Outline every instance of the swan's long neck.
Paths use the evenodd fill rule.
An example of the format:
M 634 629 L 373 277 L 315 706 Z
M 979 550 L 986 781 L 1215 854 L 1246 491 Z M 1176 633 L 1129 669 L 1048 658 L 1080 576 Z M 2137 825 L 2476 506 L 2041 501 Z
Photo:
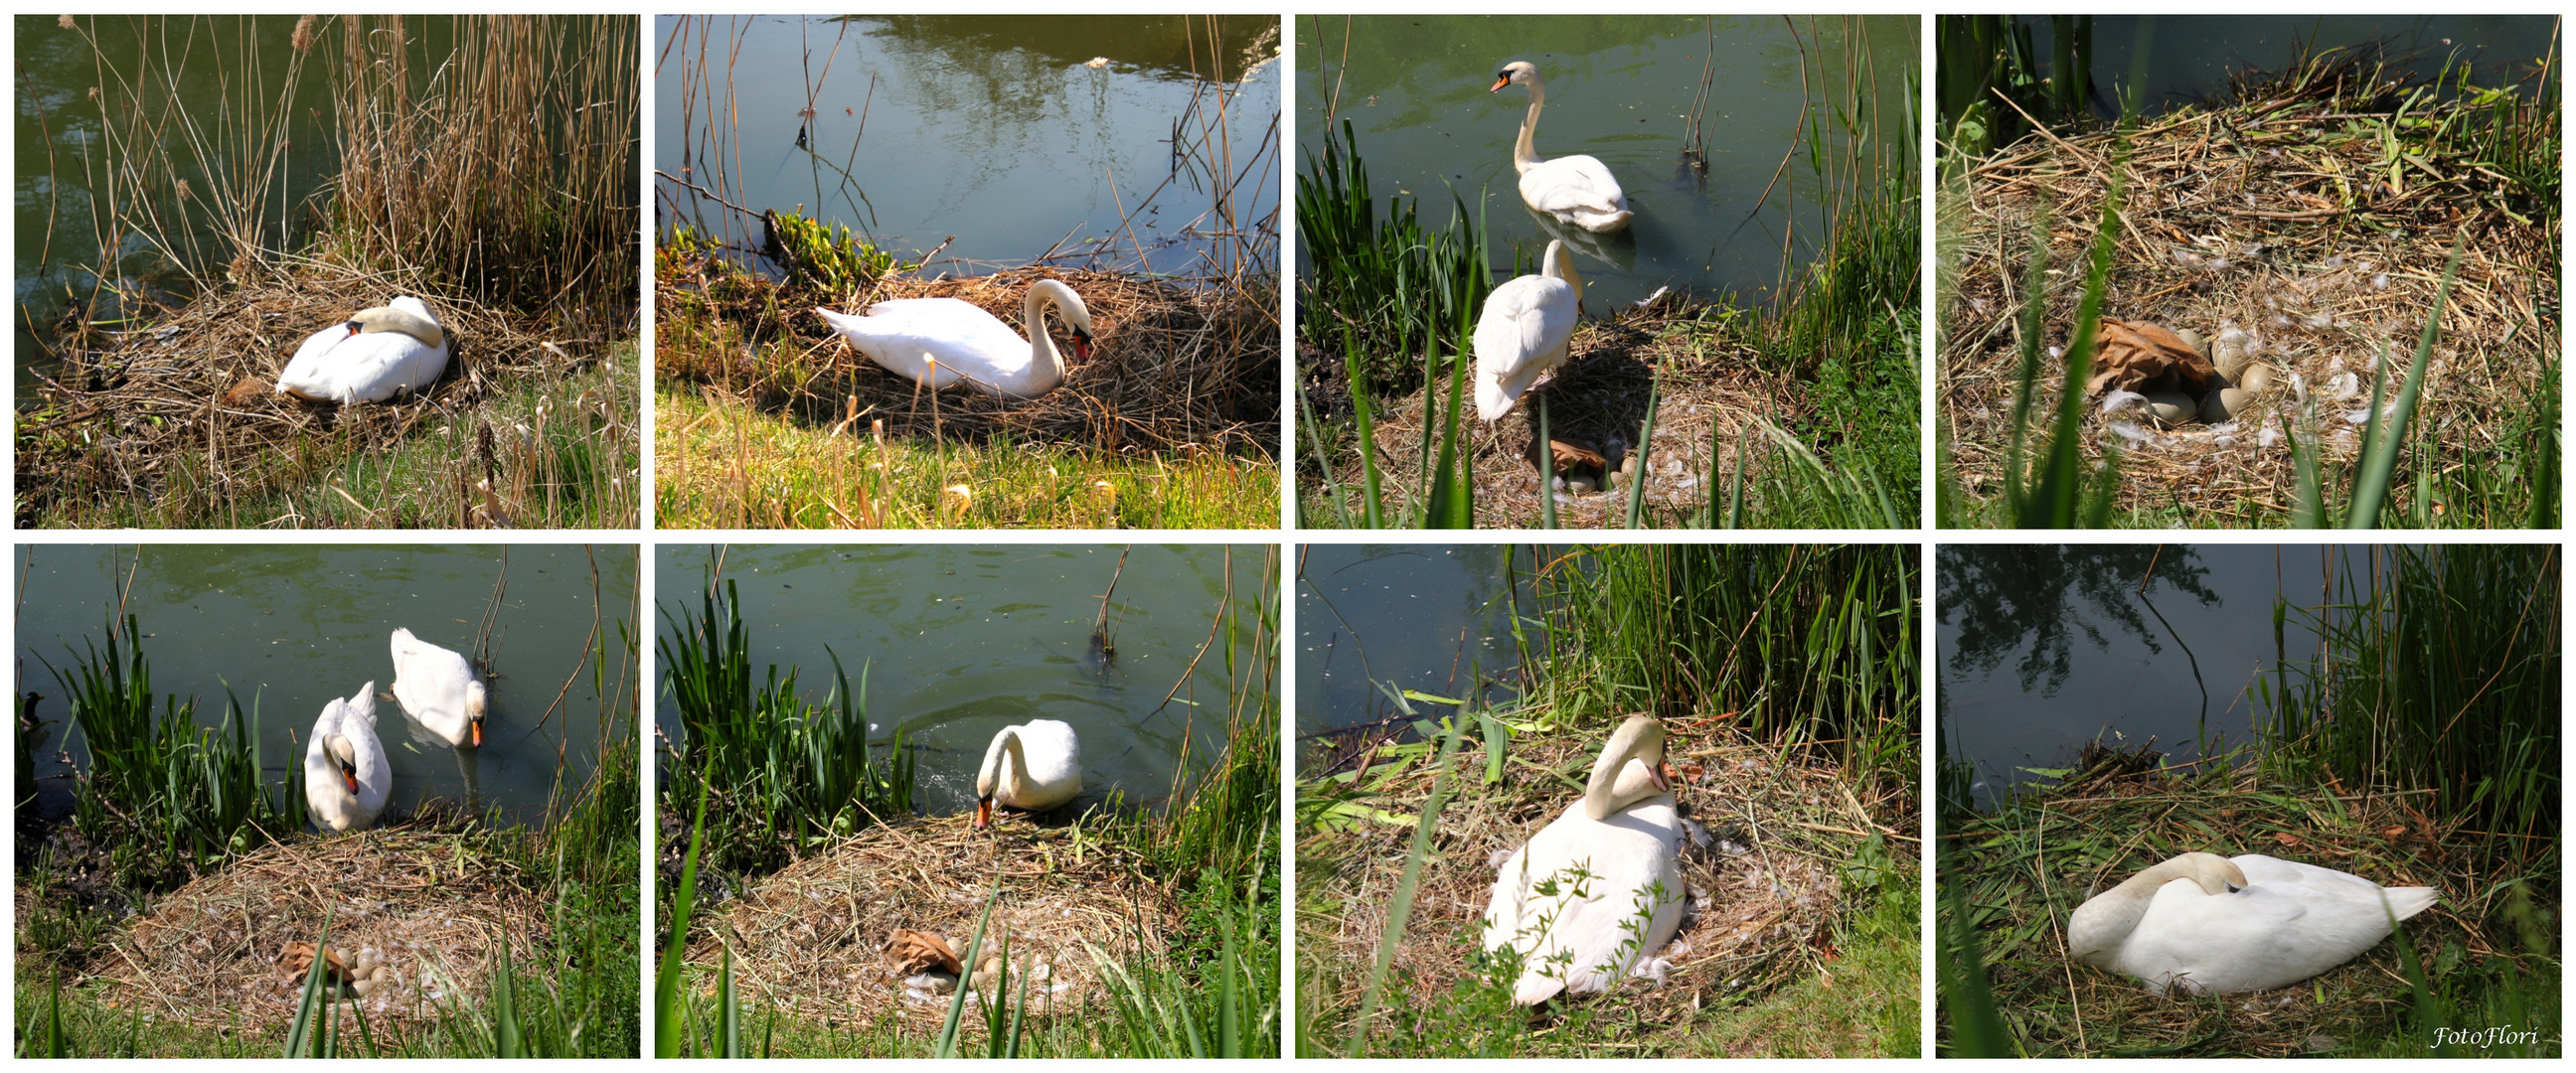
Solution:
M 1527 83 L 1530 95 L 1530 101 L 1514 147 L 1514 161 L 1517 172 L 1525 172 L 1542 163 L 1534 149 L 1534 130 L 1543 106 L 1544 96 L 1543 82 L 1534 74 Z
M 2221 894 L 2231 886 L 2225 874 L 2226 860 L 2207 854 L 2184 854 L 2144 869 L 2123 882 L 2085 902 L 2070 919 L 2067 942 L 2071 953 L 2081 958 L 2114 947 L 2125 940 L 2148 911 L 2162 887 L 2176 879 L 2192 879 L 2206 890 L 2214 884 L 2219 888 L 2210 894 Z M 2212 857 L 2218 864 L 2214 867 L 2198 858 Z
M 1032 396 L 1052 389 L 1064 380 L 1065 366 L 1044 321 L 1045 306 L 1054 300 L 1044 284 L 1031 286 L 1024 297 L 1024 325 L 1030 338 L 1032 359 L 1027 380 L 1017 385 L 1005 385 L 1016 394 Z M 1018 745 L 1014 736 L 1011 748 L 1016 752 Z
M 1658 769 L 1663 753 L 1663 731 L 1659 724 L 1633 719 L 1615 732 L 1590 774 L 1584 800 L 1585 815 L 1599 822 L 1636 802 L 1669 791 Z
M 1544 257 L 1543 273 L 1548 276 L 1564 280 L 1573 290 L 1579 314 L 1584 284 L 1575 267 L 1570 250 L 1562 240 L 1552 240 Z
M 1015 730 L 1007 728 L 997 735 L 985 765 L 984 778 L 980 779 L 978 791 L 980 797 L 989 797 L 1024 777 L 1027 767 L 1022 744 Z

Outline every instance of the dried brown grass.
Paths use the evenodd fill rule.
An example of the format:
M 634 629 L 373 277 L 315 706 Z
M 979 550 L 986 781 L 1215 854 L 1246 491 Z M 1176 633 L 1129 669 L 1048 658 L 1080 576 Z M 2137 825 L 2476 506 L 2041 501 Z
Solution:
M 397 973 L 395 985 L 362 1001 L 370 1023 L 439 1021 L 443 1004 L 481 1001 L 494 948 L 507 941 L 514 963 L 534 962 L 545 941 L 540 900 L 504 858 L 480 852 L 464 837 L 431 831 L 381 830 L 358 835 L 298 841 L 258 851 L 167 895 L 102 957 L 91 981 L 118 994 L 120 1002 L 159 1018 L 208 1029 L 290 1023 L 303 984 L 273 964 L 289 942 L 316 940 L 329 916 L 329 945 L 347 957 L 372 946 Z
M 130 497 L 165 505 L 170 513 L 217 512 L 226 504 L 297 485 L 355 453 L 381 452 L 431 426 L 468 417 L 475 404 L 528 378 L 562 378 L 604 355 L 607 341 L 564 339 L 514 315 L 428 290 L 419 272 L 369 272 L 316 263 L 297 278 L 239 282 L 153 319 L 149 329 L 100 335 L 96 348 L 68 349 L 55 377 L 38 374 L 39 386 L 23 394 L 16 440 L 19 525 L 26 526 L 56 501 Z M 399 294 L 420 295 L 450 334 L 449 370 L 420 396 L 349 407 L 307 403 L 273 392 L 274 379 L 306 337 L 361 307 L 380 304 Z M 499 476 L 502 459 L 459 449 L 456 477 L 467 486 Z M 468 525 L 472 520 L 419 519 L 426 524 Z
M 2540 374 L 2561 345 L 2558 319 L 2540 312 L 2557 302 L 2558 235 L 2508 216 L 2494 182 L 2466 159 L 2437 159 L 2406 167 L 2392 185 L 2370 122 L 2393 117 L 2351 110 L 2394 89 L 2328 83 L 2309 93 L 2171 114 L 2136 133 L 2125 169 L 2123 218 L 2105 292 L 2104 314 L 2197 330 L 2210 340 L 2231 325 L 2254 335 L 2253 357 L 2297 378 L 2316 401 L 2325 458 L 2343 462 L 2357 453 L 2357 429 L 2341 415 L 2367 411 L 2372 373 L 2384 346 L 2394 373 L 2403 374 L 2426 323 L 2455 237 L 2467 235 L 2467 249 L 2445 311 L 2416 425 L 2448 468 L 2496 456 L 2501 435 L 2494 415 L 2526 410 L 2530 399 L 2559 388 Z M 2044 129 L 1971 168 L 1966 184 L 1945 187 L 1941 208 L 1944 256 L 1956 260 L 1942 304 L 1939 405 L 1957 475 L 1977 496 L 2001 490 L 2018 375 L 2019 319 L 2034 225 L 2047 229 L 2046 349 L 2059 351 L 2074 320 L 2116 150 L 2114 132 L 2062 136 Z M 2263 446 L 2263 429 L 2299 433 L 2295 389 L 2277 386 L 2231 427 L 2194 425 L 2127 438 L 2096 414 L 2085 454 L 2098 460 L 2106 442 L 2120 447 L 2124 504 L 2287 514 L 2297 497 L 2289 438 Z M 2063 380 L 2062 363 L 2044 360 L 2036 398 L 2053 398 Z M 2328 397 L 2343 372 L 2358 373 L 2358 396 Z M 2458 104 L 2411 116 L 2438 120 Z
M 1091 945 L 1122 961 L 1143 937 L 1170 934 L 1180 923 L 1178 908 L 1159 886 L 1141 877 L 1134 856 L 1069 828 L 1036 827 L 1008 818 L 997 831 L 976 833 L 964 814 L 881 825 L 755 882 L 742 898 L 696 918 L 687 960 L 714 966 L 730 946 L 736 983 L 751 1004 L 849 1028 L 899 1019 L 909 1032 L 936 1033 L 948 1010 L 947 998 L 907 1000 L 900 970 L 885 949 L 897 928 L 938 934 L 962 958 L 997 878 L 1001 888 L 984 935 L 988 950 L 1008 933 L 1015 980 L 1036 959 L 1063 991 L 1043 996 L 1036 982 L 1029 987 L 1029 1011 L 1036 1015 L 1080 1007 L 1099 992 Z
M 1672 751 L 1682 812 L 1706 827 L 1716 846 L 1684 849 L 1683 867 L 1691 899 L 1675 941 L 1659 953 L 1674 966 L 1663 986 L 1625 980 L 1605 1000 L 1633 1008 L 1634 1023 L 1663 1026 L 1658 1044 L 1676 1044 L 1690 1037 L 1698 1010 L 1761 994 L 1833 961 L 1833 920 L 1842 907 L 1839 871 L 1873 830 L 1888 836 L 1900 856 L 1913 848 L 1912 799 L 1857 798 L 1820 750 L 1782 750 L 1750 741 L 1710 720 L 1676 719 Z M 1452 784 L 1466 789 L 1441 812 L 1409 926 L 1399 940 L 1388 985 L 1407 995 L 1388 1009 L 1440 1004 L 1451 985 L 1466 976 L 1495 876 L 1494 859 L 1522 845 L 1576 799 L 1597 742 L 1565 734 L 1551 739 L 1516 739 L 1503 784 L 1478 789 L 1483 757 L 1461 754 Z M 1301 885 L 1313 885 L 1344 910 L 1322 933 L 1302 932 L 1321 947 L 1299 951 L 1304 962 L 1363 967 L 1374 964 L 1391 899 L 1402 873 L 1412 826 L 1364 823 L 1310 837 L 1299 848 Z M 1426 764 L 1390 782 L 1391 809 L 1427 798 L 1437 772 Z M 1335 997 L 1355 1006 L 1361 989 L 1348 986 Z

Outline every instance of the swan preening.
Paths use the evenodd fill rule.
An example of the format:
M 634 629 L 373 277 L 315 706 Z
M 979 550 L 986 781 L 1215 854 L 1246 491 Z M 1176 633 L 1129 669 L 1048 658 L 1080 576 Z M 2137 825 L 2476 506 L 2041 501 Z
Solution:
M 1544 255 L 1541 274 L 1516 277 L 1495 288 L 1487 297 L 1473 339 L 1476 361 L 1475 396 L 1479 417 L 1488 423 L 1507 415 L 1523 392 L 1541 375 L 1566 363 L 1569 343 L 1579 317 L 1583 283 L 1563 240 L 1551 240 Z
M 2438 891 L 2429 887 L 2384 887 L 2352 874 L 2260 855 L 2222 856 L 2195 851 L 2169 859 L 2086 901 L 2068 918 L 2067 945 L 2071 956 L 2109 971 L 2140 978 L 2158 996 L 2172 988 L 2190 994 L 2264 990 L 2300 982 L 2350 960 L 2391 934 L 2392 920 L 2404 920 L 2435 904 Z
M 1040 280 L 1029 286 L 1024 302 L 1025 340 L 1007 325 L 973 304 L 954 298 L 897 299 L 876 303 L 862 317 L 815 309 L 834 330 L 879 365 L 935 390 L 963 381 L 992 395 L 1027 398 L 1039 396 L 1062 385 L 1065 365 L 1044 325 L 1043 312 L 1051 302 L 1073 332 L 1075 356 L 1089 358 L 1093 327 L 1086 305 L 1071 288 L 1056 280 Z
M 1533 135 L 1544 101 L 1544 86 L 1536 66 L 1526 61 L 1512 61 L 1501 68 L 1489 92 L 1499 91 L 1508 84 L 1519 83 L 1527 87 L 1531 98 L 1513 150 L 1514 164 L 1519 174 L 1519 189 L 1527 206 L 1590 232 L 1607 233 L 1629 225 L 1632 216 L 1622 189 L 1605 165 L 1587 154 L 1543 160 L 1534 152 Z
M 485 684 L 475 678 L 464 655 L 417 639 L 407 628 L 397 628 L 391 635 L 390 649 L 395 669 L 392 692 L 407 713 L 456 748 L 481 748 L 486 710 Z
M 392 774 L 374 728 L 374 681 L 369 681 L 348 699 L 331 699 L 312 729 L 304 764 L 307 799 L 317 823 L 336 832 L 368 829 L 387 805 Z
M 1683 833 L 1663 759 L 1666 731 L 1660 720 L 1633 714 L 1617 728 L 1594 765 L 1583 797 L 1503 863 L 1484 920 L 1482 943 L 1486 949 L 1516 948 L 1523 956 L 1523 970 L 1514 987 L 1515 1004 L 1536 1005 L 1566 989 L 1576 993 L 1604 991 L 1633 970 L 1642 956 L 1663 947 L 1678 930 L 1685 891 L 1677 854 Z
M 978 805 L 973 825 L 977 830 L 990 826 L 995 804 L 1027 811 L 1040 811 L 1061 805 L 1077 796 L 1083 786 L 1079 742 L 1071 725 L 1060 721 L 1041 719 L 1002 728 L 993 738 L 976 781 Z
M 394 298 L 388 305 L 364 309 L 308 338 L 276 380 L 276 392 L 309 400 L 348 404 L 382 401 L 402 392 L 418 390 L 437 380 L 445 368 L 450 350 L 444 330 L 420 299 L 408 295 Z

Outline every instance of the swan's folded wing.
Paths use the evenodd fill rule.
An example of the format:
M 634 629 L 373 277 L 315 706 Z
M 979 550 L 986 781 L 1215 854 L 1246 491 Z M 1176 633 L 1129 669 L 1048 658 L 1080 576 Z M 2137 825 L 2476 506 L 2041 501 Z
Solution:
M 1610 214 L 1625 211 L 1624 193 L 1604 167 L 1588 156 L 1547 161 L 1522 174 L 1519 182 L 1525 201 L 1538 210 L 1553 214 L 1589 213 Z M 1579 165 L 1587 162 L 1591 165 L 1588 169 Z

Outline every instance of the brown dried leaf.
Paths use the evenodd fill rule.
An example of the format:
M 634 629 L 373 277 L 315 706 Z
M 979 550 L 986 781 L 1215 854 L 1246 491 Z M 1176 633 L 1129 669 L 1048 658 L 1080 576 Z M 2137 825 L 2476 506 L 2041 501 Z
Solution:
M 2144 394 L 2157 391 L 2179 391 L 2197 398 L 2220 385 L 2217 371 L 2208 359 L 2172 331 L 2154 323 L 2105 317 L 2100 322 L 2092 374 L 2087 383 L 2087 395 L 2098 395 L 2110 388 Z
M 963 971 L 961 961 L 942 937 L 936 934 L 897 928 L 891 935 L 886 949 L 890 958 L 894 960 L 903 974 L 912 975 L 936 969 L 954 975 Z

